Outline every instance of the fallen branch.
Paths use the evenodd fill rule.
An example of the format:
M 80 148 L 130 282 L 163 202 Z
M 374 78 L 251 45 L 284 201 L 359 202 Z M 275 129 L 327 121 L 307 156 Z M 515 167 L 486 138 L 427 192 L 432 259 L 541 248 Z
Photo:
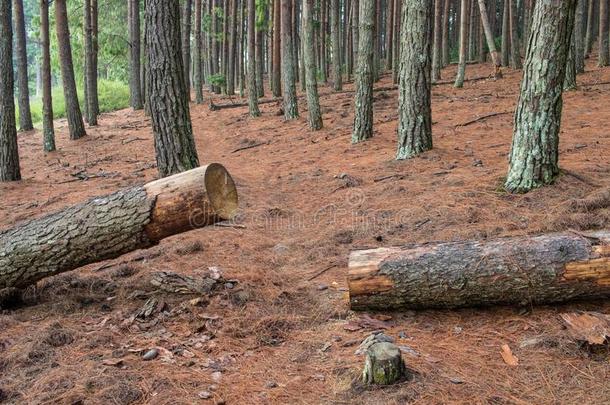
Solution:
M 459 124 L 455 125 L 455 128 L 468 126 L 475 123 L 485 120 L 489 118 L 501 115 L 512 114 L 515 112 L 511 111 L 504 111 L 502 112 L 496 112 L 484 115 L 472 120 Z
M 262 143 L 257 143 L 250 145 L 244 146 L 236 149 L 231 152 L 232 153 L 234 153 L 245 150 L 250 149 L 269 144 L 269 142 L 260 142 Z

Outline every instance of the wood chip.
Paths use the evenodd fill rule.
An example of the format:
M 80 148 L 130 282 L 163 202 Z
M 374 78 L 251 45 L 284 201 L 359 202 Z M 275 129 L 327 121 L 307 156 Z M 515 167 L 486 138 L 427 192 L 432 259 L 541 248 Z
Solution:
M 610 338 L 610 315 L 607 315 L 595 312 L 575 312 L 561 314 L 561 317 L 566 325 L 569 332 L 576 340 L 585 341 L 592 345 L 602 345 L 606 340 Z
M 510 348 L 507 344 L 503 344 L 501 348 L 501 355 L 505 363 L 511 366 L 516 366 L 520 363 L 519 362 L 518 358 L 513 354 L 511 349 Z

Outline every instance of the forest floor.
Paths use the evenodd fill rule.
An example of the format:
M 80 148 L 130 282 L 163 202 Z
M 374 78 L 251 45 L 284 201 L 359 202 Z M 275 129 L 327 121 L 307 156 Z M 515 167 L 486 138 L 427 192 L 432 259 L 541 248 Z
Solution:
M 586 73 L 578 77 L 579 89 L 565 94 L 559 161 L 565 171 L 554 185 L 523 195 L 510 195 L 502 191 L 512 133 L 512 116 L 518 96 L 520 73 L 506 70 L 504 80 L 467 81 L 463 90 L 440 84 L 433 87 L 434 150 L 408 161 L 396 162 L 397 90 L 375 92 L 375 138 L 362 144 L 350 145 L 354 93 L 333 94 L 329 87 L 321 86 L 324 130 L 309 132 L 305 113 L 296 121 L 284 123 L 278 102 L 261 105 L 262 118 L 249 119 L 246 107 L 211 112 L 207 104 L 190 106 L 200 161 L 225 164 L 237 183 L 240 201 L 239 228 L 208 227 L 166 239 L 156 247 L 42 281 L 26 305 L 0 313 L 0 402 L 37 404 L 42 403 L 168 404 L 207 403 L 248 404 L 280 403 L 325 404 L 481 403 L 490 404 L 607 404 L 610 397 L 610 353 L 589 353 L 571 339 L 563 328 L 558 314 L 578 309 L 610 313 L 610 302 L 592 302 L 528 308 L 501 308 L 357 314 L 349 310 L 345 279 L 348 253 L 353 249 L 432 241 L 474 239 L 609 227 L 610 202 L 584 213 L 572 202 L 610 188 L 610 69 L 599 70 L 590 59 Z M 43 154 L 40 131 L 19 134 L 23 181 L 0 185 L 0 229 L 93 197 L 152 180 L 157 176 L 150 123 L 143 113 L 124 110 L 100 116 L 100 127 L 89 128 L 87 138 L 69 142 L 65 120 L 57 120 L 58 152 Z M 370 331 L 380 328 L 413 351 L 403 356 L 415 375 L 414 380 L 383 389 L 365 389 L 358 383 L 364 358 L 353 352 Z M 202 303 L 191 303 L 192 297 L 157 292 L 149 282 L 151 272 L 165 270 L 194 276 L 213 265 L 240 283 Z M 165 301 L 166 309 L 143 322 L 130 320 L 150 295 Z M 520 362 L 513 367 L 503 363 L 501 345 L 508 344 Z M 468 65 L 467 78 L 489 75 L 489 66 Z M 153 347 L 161 348 L 159 358 L 144 362 L 139 354 Z M 443 70 L 444 79 L 454 78 L 455 66 Z M 385 75 L 376 87 L 391 86 L 391 76 Z M 467 125 L 469 121 L 490 113 L 502 113 Z M 231 102 L 218 97 L 216 104 Z M 300 97 L 301 112 L 307 106 Z M 261 145 L 235 152 L 240 147 Z

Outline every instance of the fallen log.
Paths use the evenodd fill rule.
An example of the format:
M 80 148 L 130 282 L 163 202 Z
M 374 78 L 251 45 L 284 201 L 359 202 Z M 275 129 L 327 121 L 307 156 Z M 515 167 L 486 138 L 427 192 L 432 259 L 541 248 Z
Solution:
M 238 201 L 235 185 L 227 170 L 221 164 L 212 164 L 149 183 L 145 185 L 123 190 L 79 204 L 0 232 L 0 290 L 7 288 L 24 288 L 46 277 L 72 270 L 87 264 L 114 258 L 137 249 L 148 248 L 169 236 L 232 218 L 236 212 Z
M 588 234 L 562 233 L 531 237 L 515 237 L 494 240 L 446 243 L 434 243 L 405 247 L 383 248 L 351 252 L 349 260 L 348 280 L 351 309 L 442 308 L 511 304 L 525 305 L 561 302 L 576 299 L 592 299 L 610 297 L 610 231 L 600 231 Z

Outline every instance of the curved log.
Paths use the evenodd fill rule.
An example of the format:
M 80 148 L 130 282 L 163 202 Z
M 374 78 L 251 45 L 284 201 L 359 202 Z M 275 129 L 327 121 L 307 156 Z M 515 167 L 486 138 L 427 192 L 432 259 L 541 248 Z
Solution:
M 561 302 L 576 299 L 590 299 L 610 297 L 610 231 L 601 231 L 589 234 L 563 233 L 531 237 L 516 237 L 493 240 L 447 243 L 435 243 L 406 247 L 384 248 L 351 252 L 349 262 L 348 283 L 352 309 L 441 308 L 503 304 L 537 304 Z
M 234 181 L 221 164 L 211 164 L 143 185 L 123 190 L 79 204 L 0 232 L 0 290 L 6 288 L 23 288 L 49 276 L 75 269 L 84 265 L 116 257 L 134 250 L 150 247 L 169 236 L 232 218 L 237 210 L 238 200 Z

